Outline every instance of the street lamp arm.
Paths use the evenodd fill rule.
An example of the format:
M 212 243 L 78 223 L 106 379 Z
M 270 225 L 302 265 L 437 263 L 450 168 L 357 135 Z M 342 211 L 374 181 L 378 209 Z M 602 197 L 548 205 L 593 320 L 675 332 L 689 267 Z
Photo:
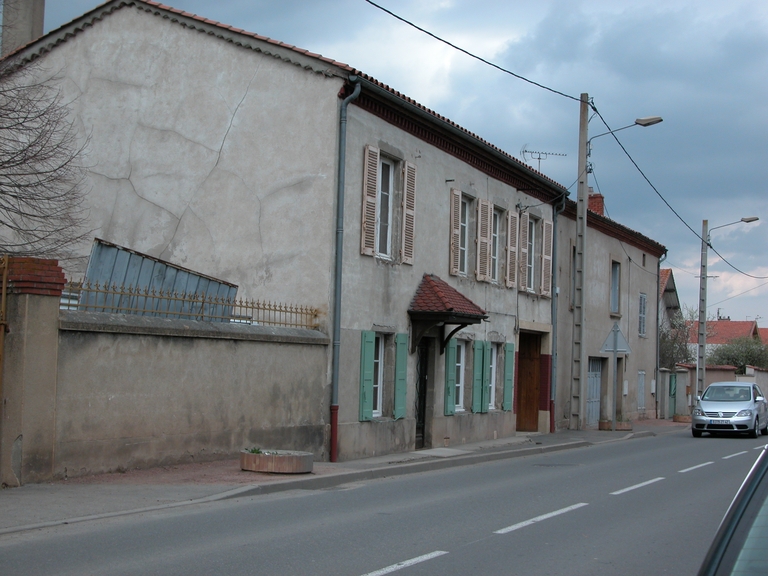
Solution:
M 636 119 L 634 123 L 614 130 L 610 130 L 592 137 L 587 141 L 590 142 L 593 140 L 602 136 L 610 134 L 635 126 L 639 126 L 644 127 L 651 126 L 659 123 L 663 121 L 663 118 L 656 116 L 650 116 Z

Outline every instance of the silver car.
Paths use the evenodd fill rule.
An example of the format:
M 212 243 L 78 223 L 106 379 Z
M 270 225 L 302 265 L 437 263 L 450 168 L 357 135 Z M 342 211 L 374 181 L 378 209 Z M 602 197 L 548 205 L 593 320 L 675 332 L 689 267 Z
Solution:
M 693 411 L 692 418 L 692 435 L 699 438 L 703 432 L 718 433 L 748 433 L 750 437 L 756 438 L 759 430 L 763 435 L 768 435 L 768 412 L 766 400 L 757 385 L 747 382 L 717 382 L 709 385 L 703 395 L 697 398 L 697 404 Z

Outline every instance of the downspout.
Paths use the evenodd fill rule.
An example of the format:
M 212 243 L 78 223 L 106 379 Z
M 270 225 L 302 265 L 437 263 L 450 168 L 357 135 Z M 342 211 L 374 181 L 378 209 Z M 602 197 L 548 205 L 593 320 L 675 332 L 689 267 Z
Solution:
M 556 432 L 555 412 L 556 402 L 557 354 L 557 318 L 559 291 L 559 286 L 557 269 L 558 253 L 558 215 L 564 211 L 566 204 L 566 197 L 564 194 L 558 204 L 553 205 L 553 234 L 552 277 L 555 283 L 552 289 L 551 316 L 552 316 L 552 354 L 551 377 L 550 406 L 550 433 Z
M 351 75 L 348 80 L 355 85 L 351 95 L 344 99 L 341 104 L 339 126 L 338 172 L 336 231 L 333 312 L 332 371 L 332 392 L 330 412 L 331 427 L 330 436 L 330 462 L 336 462 L 338 457 L 338 404 L 341 314 L 342 277 L 343 252 L 345 168 L 347 111 L 348 104 L 357 98 L 361 91 L 361 85 L 356 75 Z
M 657 300 L 656 315 L 656 351 L 655 374 L 655 392 L 654 396 L 656 408 L 656 418 L 659 419 L 659 404 L 660 374 L 660 318 L 660 308 L 659 308 L 662 298 L 660 295 L 660 273 L 661 263 L 667 258 L 667 251 L 665 250 L 664 254 L 658 259 L 657 268 L 657 281 L 656 296 Z

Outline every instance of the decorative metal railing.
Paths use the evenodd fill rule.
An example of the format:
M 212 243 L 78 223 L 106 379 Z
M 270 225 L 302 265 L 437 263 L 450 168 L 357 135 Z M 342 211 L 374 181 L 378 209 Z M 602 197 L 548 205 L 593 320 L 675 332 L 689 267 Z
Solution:
M 242 300 L 205 294 L 191 294 L 113 285 L 93 284 L 87 281 L 68 283 L 62 294 L 60 308 L 64 310 L 72 310 L 127 314 L 216 322 L 305 328 L 316 329 L 318 325 L 318 310 L 312 307 L 254 300 Z

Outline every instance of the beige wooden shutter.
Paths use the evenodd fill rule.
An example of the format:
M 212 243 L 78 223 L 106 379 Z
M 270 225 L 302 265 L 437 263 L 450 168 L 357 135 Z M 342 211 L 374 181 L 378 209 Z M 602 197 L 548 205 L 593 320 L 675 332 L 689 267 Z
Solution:
M 515 287 L 517 280 L 517 262 L 518 230 L 518 217 L 517 212 L 509 211 L 507 215 L 507 231 L 506 256 L 507 260 L 506 265 L 506 286 L 511 288 Z
M 476 275 L 477 280 L 484 281 L 490 281 L 491 249 L 491 233 L 493 206 L 491 202 L 486 200 L 479 200 L 478 204 L 477 235 L 477 252 Z
M 450 220 L 451 231 L 450 240 L 450 275 L 459 275 L 460 241 L 461 200 L 461 191 L 456 189 L 451 189 Z
M 541 295 L 551 297 L 552 293 L 552 263 L 553 241 L 553 226 L 552 222 L 544 221 L 543 226 L 542 262 L 541 287 Z
M 403 194 L 403 211 L 402 240 L 401 257 L 402 263 L 412 265 L 414 256 L 415 222 L 415 200 L 416 178 L 416 166 L 406 161 L 403 168 L 404 191 Z
M 361 254 L 375 256 L 375 245 L 377 198 L 378 174 L 380 152 L 378 148 L 367 145 L 365 146 L 363 191 L 362 214 L 361 241 Z
M 529 282 L 528 275 L 528 246 L 529 224 L 529 215 L 524 212 L 520 214 L 520 229 L 519 252 L 519 258 L 520 276 L 519 278 L 520 286 L 523 290 L 527 290 Z

